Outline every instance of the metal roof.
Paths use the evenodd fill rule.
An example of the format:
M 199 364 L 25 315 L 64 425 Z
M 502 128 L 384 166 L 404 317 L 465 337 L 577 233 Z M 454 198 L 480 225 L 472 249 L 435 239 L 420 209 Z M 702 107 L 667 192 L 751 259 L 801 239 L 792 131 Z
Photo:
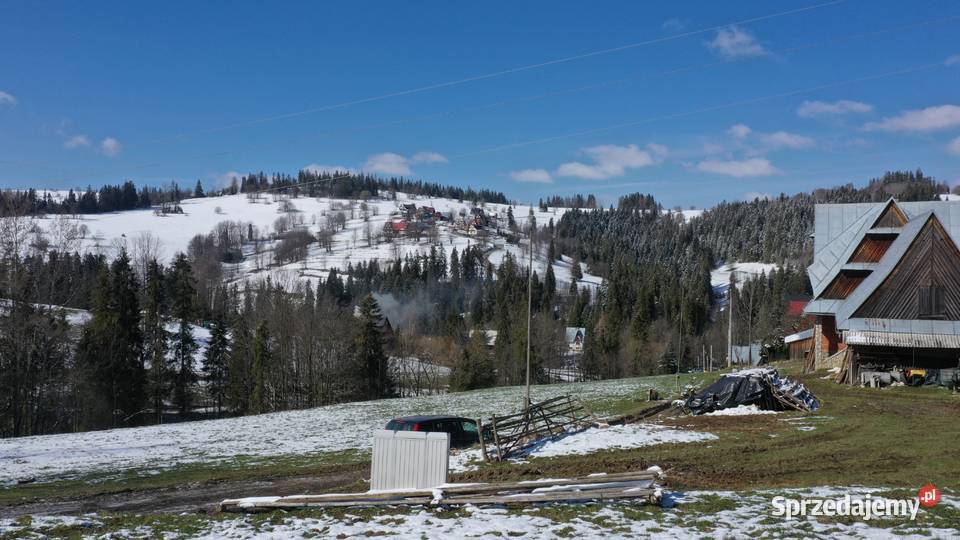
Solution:
M 960 335 L 954 334 L 910 333 L 904 333 L 881 331 L 872 331 L 858 330 L 844 332 L 844 342 L 850 345 L 866 345 L 923 348 L 947 348 L 960 349 Z
M 811 328 L 785 337 L 783 341 L 787 344 L 808 339 L 813 338 L 813 329 Z
M 960 334 L 960 321 L 936 320 L 914 320 L 867 318 L 851 318 L 844 321 L 842 330 L 865 331 L 878 331 L 900 333 Z
M 870 275 L 844 300 L 816 299 L 806 306 L 805 313 L 811 315 L 836 315 L 838 329 L 851 329 L 848 320 L 852 315 L 886 279 L 906 252 L 929 218 L 935 216 L 956 244 L 960 247 L 960 201 L 932 201 L 899 203 L 891 199 L 883 203 L 853 204 L 825 204 L 816 206 L 815 217 L 815 259 L 808 272 L 815 295 L 819 296 L 842 270 L 871 270 Z M 897 237 L 878 263 L 846 263 L 867 232 L 897 233 Z M 895 205 L 909 218 L 903 228 L 870 228 L 881 213 L 891 204 Z M 918 321 L 916 325 L 923 326 L 935 321 Z M 907 324 L 906 332 L 914 331 L 911 324 Z M 845 225 L 847 230 L 838 230 Z

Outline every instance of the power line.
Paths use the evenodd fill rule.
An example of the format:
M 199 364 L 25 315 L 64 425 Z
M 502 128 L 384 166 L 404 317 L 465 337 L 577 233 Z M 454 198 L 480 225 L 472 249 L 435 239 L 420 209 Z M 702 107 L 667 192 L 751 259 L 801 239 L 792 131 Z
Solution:
M 286 113 L 238 122 L 215 128 L 182 133 L 145 142 L 161 142 L 186 138 L 198 135 L 208 134 L 280 120 L 335 110 L 368 103 L 426 92 L 538 69 L 646 46 L 663 43 L 711 32 L 737 25 L 744 25 L 837 5 L 848 0 L 833 0 L 827 2 L 740 20 L 705 28 L 609 48 L 592 51 L 575 55 L 488 73 L 394 92 Z
M 465 153 L 450 155 L 451 159 L 473 156 L 513 149 L 565 139 L 600 133 L 665 120 L 673 119 L 747 105 L 788 97 L 805 94 L 852 84 L 874 80 L 899 75 L 903 75 L 931 69 L 944 66 L 943 62 L 939 62 L 909 68 L 826 84 L 785 92 L 763 96 L 700 108 L 687 111 L 655 116 L 633 121 L 621 123 L 558 135 L 518 142 Z
M 726 65 L 739 62 L 757 60 L 754 58 L 738 58 L 690 65 L 649 74 L 643 73 L 621 78 L 570 88 L 497 101 L 479 105 L 457 108 L 439 112 L 341 129 L 330 130 L 299 137 L 287 138 L 282 141 L 186 156 L 181 160 L 193 160 L 233 155 L 242 152 L 265 149 L 312 139 L 340 135 L 346 132 L 357 132 L 446 117 L 459 113 L 487 110 L 513 104 L 531 102 L 551 97 L 575 93 L 643 80 L 653 79 L 701 69 Z M 960 14 L 949 17 L 930 19 L 882 29 L 840 36 L 775 50 L 770 50 L 771 54 L 788 54 L 813 48 L 866 37 L 870 37 L 956 21 L 960 18 Z M 166 161 L 153 161 L 119 169 L 106 170 L 90 173 L 86 176 L 120 174 L 127 171 L 136 171 L 166 165 Z M 37 163 L 18 162 L 13 160 L 0 160 L 1 163 L 35 166 Z M 50 169 L 56 168 L 48 164 L 38 164 Z M 65 177 L 61 181 L 71 180 Z M 72 181 L 81 181 L 75 177 Z

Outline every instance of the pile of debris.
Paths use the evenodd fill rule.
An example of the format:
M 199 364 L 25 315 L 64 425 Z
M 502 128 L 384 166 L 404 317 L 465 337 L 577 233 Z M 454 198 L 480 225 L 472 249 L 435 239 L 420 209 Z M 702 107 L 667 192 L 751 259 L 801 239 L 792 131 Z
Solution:
M 777 411 L 789 410 L 814 411 L 820 407 L 820 402 L 803 384 L 780 376 L 775 368 L 755 368 L 723 375 L 720 379 L 704 389 L 691 395 L 684 400 L 679 400 L 677 404 L 685 413 L 698 415 L 743 405 L 756 405 L 759 409 Z
M 408 489 L 339 494 L 299 495 L 280 497 L 254 497 L 224 500 L 217 507 L 220 512 L 265 512 L 298 508 L 361 507 L 410 505 L 435 506 L 487 505 L 518 506 L 541 503 L 586 502 L 613 500 L 631 500 L 653 504 L 661 504 L 661 491 L 655 482 L 662 478 L 662 471 L 656 466 L 646 470 L 612 474 L 598 474 L 572 479 L 552 479 L 484 484 L 448 484 L 429 489 Z

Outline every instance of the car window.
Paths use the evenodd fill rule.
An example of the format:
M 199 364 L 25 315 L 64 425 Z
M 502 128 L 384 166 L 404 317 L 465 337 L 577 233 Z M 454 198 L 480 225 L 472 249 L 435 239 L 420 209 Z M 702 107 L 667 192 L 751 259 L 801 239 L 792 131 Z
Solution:
M 470 421 L 462 421 L 461 424 L 463 431 L 468 432 L 466 433 L 474 434 L 478 432 L 477 423 Z
M 396 431 L 409 431 L 413 429 L 413 424 L 404 421 L 396 420 L 392 420 L 387 424 L 386 429 Z

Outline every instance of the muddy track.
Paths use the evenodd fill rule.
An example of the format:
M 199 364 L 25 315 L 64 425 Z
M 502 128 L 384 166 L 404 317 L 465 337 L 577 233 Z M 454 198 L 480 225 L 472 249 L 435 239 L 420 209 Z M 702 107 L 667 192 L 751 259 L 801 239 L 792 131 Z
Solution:
M 355 483 L 368 477 L 367 467 L 346 467 L 341 470 L 319 475 L 196 484 L 156 489 L 132 491 L 91 496 L 80 499 L 57 499 L 33 502 L 16 505 L 0 506 L 0 518 L 15 518 L 26 515 L 76 515 L 93 512 L 155 513 L 204 513 L 212 511 L 215 505 L 223 499 L 253 496 L 287 495 L 322 492 Z

